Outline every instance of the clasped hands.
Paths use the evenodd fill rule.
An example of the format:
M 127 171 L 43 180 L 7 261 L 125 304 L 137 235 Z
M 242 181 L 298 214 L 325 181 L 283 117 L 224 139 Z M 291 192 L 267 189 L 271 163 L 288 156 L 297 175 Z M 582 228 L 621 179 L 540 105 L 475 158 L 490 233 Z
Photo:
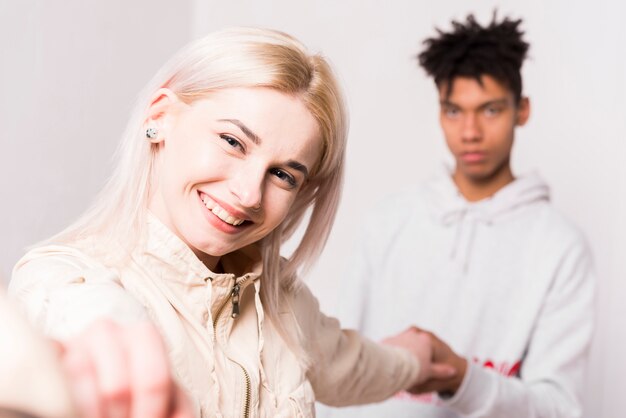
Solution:
M 450 396 L 456 393 L 460 386 L 467 370 L 467 360 L 457 354 L 444 342 L 431 332 L 425 331 L 413 326 L 398 334 L 381 341 L 385 344 L 400 347 L 409 351 L 419 360 L 421 368 L 418 378 L 414 385 L 407 391 L 413 394 L 420 394 L 432 392 L 437 392 L 441 395 Z

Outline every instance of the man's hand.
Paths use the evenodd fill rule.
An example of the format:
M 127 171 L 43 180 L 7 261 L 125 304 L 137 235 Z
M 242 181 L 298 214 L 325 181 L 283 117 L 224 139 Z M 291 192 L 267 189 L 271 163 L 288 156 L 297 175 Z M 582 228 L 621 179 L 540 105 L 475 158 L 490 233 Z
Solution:
M 121 326 L 111 321 L 103 320 L 95 323 L 73 339 L 63 344 L 60 350 L 62 363 L 67 371 L 73 393 L 81 418 L 193 418 L 190 402 L 175 383 L 170 370 L 167 354 L 163 341 L 154 326 L 147 323 L 128 326 Z
M 450 396 L 455 394 L 459 388 L 465 376 L 467 369 L 467 360 L 457 354 L 444 342 L 431 332 L 416 329 L 423 337 L 427 338 L 432 349 L 432 361 L 434 364 L 447 365 L 453 368 L 458 372 L 455 375 L 446 377 L 433 375 L 424 381 L 412 388 L 410 392 L 416 394 L 431 392 L 435 391 L 443 395 Z
M 409 351 L 416 357 L 420 364 L 421 368 L 418 378 L 414 385 L 409 391 L 412 393 L 420 393 L 424 391 L 416 391 L 415 389 L 427 384 L 432 381 L 447 381 L 454 378 L 459 373 L 453 365 L 438 361 L 435 357 L 435 353 L 431 338 L 429 334 L 421 331 L 415 327 L 411 327 L 401 333 L 383 340 L 382 343 L 403 348 Z

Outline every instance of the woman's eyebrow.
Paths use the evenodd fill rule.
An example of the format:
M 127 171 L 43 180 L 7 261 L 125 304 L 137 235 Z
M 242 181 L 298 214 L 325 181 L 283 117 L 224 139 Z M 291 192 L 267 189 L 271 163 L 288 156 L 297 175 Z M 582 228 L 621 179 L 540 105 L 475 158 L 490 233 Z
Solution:
M 308 170 L 306 166 L 305 165 L 293 160 L 290 160 L 286 162 L 287 166 L 303 173 L 306 178 L 308 175 Z
M 256 144 L 259 145 L 261 144 L 261 140 L 259 136 L 249 129 L 244 123 L 237 119 L 220 119 L 217 121 L 231 123 L 235 125 L 251 140 Z M 303 164 L 293 160 L 286 161 L 287 166 L 301 172 L 307 177 L 309 172 L 307 167 Z
M 244 123 L 237 119 L 220 119 L 217 121 L 223 122 L 227 122 L 231 123 L 235 125 L 253 142 L 258 145 L 260 145 L 261 141 L 261 140 L 258 135 L 257 135 L 244 124 Z

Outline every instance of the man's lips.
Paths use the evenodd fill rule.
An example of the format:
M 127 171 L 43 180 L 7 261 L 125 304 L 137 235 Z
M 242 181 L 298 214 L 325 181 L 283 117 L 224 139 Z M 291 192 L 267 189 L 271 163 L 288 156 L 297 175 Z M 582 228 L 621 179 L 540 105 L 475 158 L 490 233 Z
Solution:
M 477 163 L 482 162 L 484 161 L 486 157 L 486 153 L 479 151 L 474 151 L 470 152 L 465 152 L 461 154 L 461 158 L 464 162 L 469 163 Z

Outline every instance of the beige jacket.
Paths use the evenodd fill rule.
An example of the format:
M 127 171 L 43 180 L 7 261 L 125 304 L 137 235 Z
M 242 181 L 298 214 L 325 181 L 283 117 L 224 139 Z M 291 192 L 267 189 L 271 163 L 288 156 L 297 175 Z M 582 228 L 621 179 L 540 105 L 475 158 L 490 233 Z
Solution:
M 8 411 L 17 411 L 47 418 L 68 418 L 75 417 L 68 383 L 57 357 L 47 341 L 35 331 L 10 303 L 5 296 L 4 291 L 0 288 L 0 417 L 15 416 Z
M 250 247 L 222 259 L 224 270 L 239 272 L 235 274 L 217 274 L 210 271 L 181 240 L 155 218 L 150 217 L 146 235 L 124 267 L 118 270 L 108 268 L 78 250 L 63 246 L 48 246 L 31 251 L 16 265 L 9 292 L 22 303 L 28 316 L 48 334 L 60 339 L 67 338 L 98 317 L 105 316 L 125 322 L 150 318 L 160 329 L 168 345 L 171 362 L 178 380 L 196 403 L 197 415 L 203 417 L 315 417 L 314 400 L 333 405 L 345 405 L 378 401 L 408 387 L 418 376 L 419 364 L 410 354 L 397 348 L 383 347 L 364 339 L 352 331 L 341 330 L 337 321 L 322 314 L 315 298 L 304 284 L 288 296 L 289 308 L 280 314 L 288 330 L 296 335 L 299 329 L 303 346 L 311 359 L 308 370 L 282 340 L 270 321 L 265 318 L 259 294 L 262 283 L 259 258 Z M 237 318 L 231 314 L 239 310 Z

